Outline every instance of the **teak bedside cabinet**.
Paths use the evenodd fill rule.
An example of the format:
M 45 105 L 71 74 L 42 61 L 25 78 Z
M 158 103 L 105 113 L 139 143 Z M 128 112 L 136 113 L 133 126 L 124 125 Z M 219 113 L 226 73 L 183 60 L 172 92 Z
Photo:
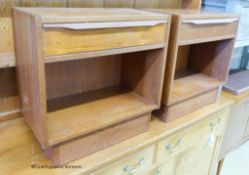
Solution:
M 162 102 L 162 108 L 158 111 L 156 113 L 163 121 L 169 121 L 188 113 L 192 112 L 204 106 L 212 103 L 216 101 L 220 94 L 221 88 L 228 76 L 229 66 L 238 24 L 239 16 L 234 14 L 214 13 L 210 13 L 192 10 L 151 10 L 153 11 L 160 12 L 164 14 L 171 14 L 172 18 L 169 47 L 163 93 Z
M 63 8 L 14 8 L 13 13 L 14 34 L 15 42 L 15 50 L 17 61 L 21 98 L 24 117 L 41 145 L 54 164 L 62 164 L 94 152 L 146 131 L 149 123 L 152 111 L 159 108 L 161 99 L 169 30 L 170 16 L 162 14 L 129 9 L 93 9 Z

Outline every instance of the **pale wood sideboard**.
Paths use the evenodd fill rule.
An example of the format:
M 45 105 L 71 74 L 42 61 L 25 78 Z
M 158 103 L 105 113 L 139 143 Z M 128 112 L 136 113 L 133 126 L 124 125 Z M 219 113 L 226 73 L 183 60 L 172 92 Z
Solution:
M 234 101 L 234 105 L 232 106 L 231 113 L 228 119 L 227 126 L 224 135 L 223 144 L 222 142 L 221 150 L 219 154 L 219 166 L 217 174 L 220 174 L 222 167 L 227 155 L 234 150 L 237 149 L 240 145 L 249 140 L 249 92 L 245 92 L 241 94 L 237 95 L 235 95 L 225 91 L 223 91 L 222 94 L 225 97 L 230 99 Z
M 249 92 L 246 92 L 239 95 L 234 95 L 228 92 L 224 91 L 223 91 L 222 95 L 234 101 L 235 103 L 232 107 L 231 114 L 228 120 L 228 123 L 224 138 L 224 140 L 220 154 L 220 159 L 224 158 L 228 153 L 235 149 L 244 142 L 249 139 L 249 132 L 248 134 L 249 126 Z
M 43 168 L 40 166 L 51 166 L 50 162 L 42 152 L 38 143 L 30 130 L 25 123 L 22 118 L 3 122 L 0 125 L 0 139 L 6 142 L 0 146 L 0 160 L 1 162 L 0 167 L 2 174 L 47 174 L 51 175 L 56 174 L 74 174 L 97 175 L 112 175 L 116 174 L 125 175 L 133 174 L 138 175 L 156 175 L 160 174 L 167 175 L 182 175 L 183 171 L 186 175 L 212 175 L 216 168 L 218 161 L 218 157 L 225 127 L 233 101 L 222 97 L 218 102 L 207 106 L 183 117 L 168 123 L 163 123 L 154 117 L 149 127 L 149 131 L 143 134 L 134 137 L 88 156 L 67 164 L 70 165 L 81 166 L 81 168 L 69 169 L 71 168 Z M 37 168 L 31 168 L 32 165 Z

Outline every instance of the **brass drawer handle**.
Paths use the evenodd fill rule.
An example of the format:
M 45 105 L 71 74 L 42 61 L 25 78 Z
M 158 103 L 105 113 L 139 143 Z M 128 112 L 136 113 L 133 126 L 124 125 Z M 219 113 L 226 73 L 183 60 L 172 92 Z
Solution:
M 145 157 L 143 157 L 139 159 L 138 162 L 133 165 L 125 165 L 123 169 L 123 171 L 127 173 L 127 175 L 132 175 L 136 173 L 144 164 L 145 163 L 144 158 Z
M 156 172 L 156 174 L 154 175 L 161 175 L 161 169 L 157 169 Z
M 209 126 L 210 130 L 214 132 L 217 128 L 219 128 L 221 121 L 221 119 L 217 119 L 217 121 L 214 121 L 209 124 Z
M 183 138 L 179 138 L 175 144 L 176 145 L 170 144 L 166 145 L 166 150 L 170 152 L 171 153 L 175 152 L 183 143 Z

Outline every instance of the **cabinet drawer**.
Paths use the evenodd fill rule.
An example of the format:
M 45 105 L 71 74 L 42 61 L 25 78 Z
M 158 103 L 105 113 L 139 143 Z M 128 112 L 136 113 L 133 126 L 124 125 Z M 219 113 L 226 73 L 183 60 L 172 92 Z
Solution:
M 169 159 L 168 159 L 163 163 L 150 171 L 143 175 L 173 175 L 175 171 L 177 159 L 176 155 L 175 157 L 173 157 Z
M 212 134 L 217 135 L 221 134 L 224 128 L 222 126 L 225 122 L 224 114 L 225 110 L 222 110 L 205 119 L 183 130 L 178 132 L 159 142 L 158 144 L 157 161 L 159 162 L 164 161 L 166 157 L 175 154 L 177 154 L 193 145 L 196 141 L 201 139 L 202 138 Z
M 45 24 L 43 26 L 43 38 L 44 56 L 48 56 L 68 54 L 83 52 L 86 52 L 102 50 L 120 48 L 125 47 L 138 46 L 163 43 L 166 39 L 161 36 L 165 36 L 167 22 L 162 20 L 163 21 L 137 21 L 115 22 L 89 23 L 79 23 Z
M 199 40 L 206 39 L 204 40 L 222 39 L 232 37 L 236 34 L 237 28 L 238 19 L 236 18 L 227 18 L 223 19 L 184 19 L 181 21 L 181 25 L 179 35 L 179 39 L 180 43 L 186 41 L 195 40 Z
M 90 175 L 135 175 L 140 174 L 145 171 L 149 169 L 151 169 L 153 161 L 154 145 L 152 146 L 150 146 L 134 154 L 132 154 L 117 161 L 92 173 Z

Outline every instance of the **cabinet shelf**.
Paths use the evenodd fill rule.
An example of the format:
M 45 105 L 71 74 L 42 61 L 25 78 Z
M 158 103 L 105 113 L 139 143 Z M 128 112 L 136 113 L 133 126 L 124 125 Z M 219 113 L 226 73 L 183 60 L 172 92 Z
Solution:
M 134 116 L 139 116 L 148 113 L 156 108 L 156 104 L 151 104 L 147 102 L 133 92 L 125 93 L 97 100 L 91 102 L 60 110 L 48 113 L 48 126 L 49 144 L 52 145 L 81 135 L 90 133 L 103 128 L 134 118 Z M 105 92 L 102 91 L 102 93 L 96 93 L 100 95 Z M 87 97 L 91 98 L 93 94 Z
M 183 78 L 175 79 L 173 83 L 173 88 L 171 93 L 170 102 L 168 103 L 173 104 L 186 100 L 193 97 L 217 88 L 219 86 L 224 84 L 224 82 L 211 77 L 200 73 L 199 74 L 195 74 L 190 76 L 187 76 Z

